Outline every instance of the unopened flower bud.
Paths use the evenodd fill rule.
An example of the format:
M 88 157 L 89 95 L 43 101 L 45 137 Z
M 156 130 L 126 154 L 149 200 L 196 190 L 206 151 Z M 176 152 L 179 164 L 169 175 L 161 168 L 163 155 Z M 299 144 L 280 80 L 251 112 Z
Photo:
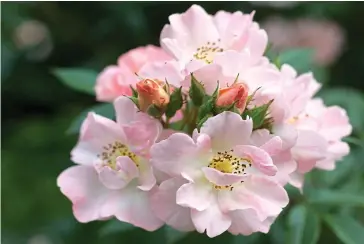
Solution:
M 163 84 L 161 84 L 161 82 L 154 80 L 148 79 L 147 79 L 139 81 L 136 85 L 136 89 L 138 93 L 138 97 L 139 107 L 141 111 L 146 111 L 150 105 L 154 104 L 156 107 L 161 108 L 165 108 L 167 104 L 168 104 L 170 99 L 168 94 L 163 88 Z
M 248 87 L 243 83 L 236 83 L 231 86 L 226 88 L 223 88 L 219 90 L 218 97 L 216 101 L 216 106 L 221 107 L 226 107 L 234 104 L 235 103 L 236 108 L 241 112 L 243 112 L 246 106 L 247 101 L 248 97 Z

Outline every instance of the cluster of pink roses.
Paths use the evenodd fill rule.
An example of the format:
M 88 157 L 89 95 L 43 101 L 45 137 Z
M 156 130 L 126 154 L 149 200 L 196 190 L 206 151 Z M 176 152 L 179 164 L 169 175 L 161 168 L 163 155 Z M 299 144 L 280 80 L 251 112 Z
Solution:
M 228 231 L 233 234 L 249 235 L 254 232 L 267 233 L 271 225 L 289 201 L 287 193 L 283 187 L 288 183 L 302 189 L 304 174 L 315 168 L 330 170 L 335 169 L 335 162 L 349 153 L 349 146 L 340 139 L 350 134 L 352 129 L 345 111 L 338 106 L 326 107 L 321 99 L 312 97 L 321 88 L 311 73 L 299 75 L 291 66 L 284 64 L 278 68 L 264 56 L 268 41 L 266 33 L 253 19 L 254 14 L 232 13 L 221 11 L 212 16 L 195 4 L 184 13 L 171 15 L 160 36 L 161 48 L 150 45 L 132 50 L 120 57 L 117 65 L 109 66 L 99 75 L 95 89 L 99 101 L 114 102 L 116 121 L 89 112 L 81 128 L 79 141 L 71 153 L 72 161 L 78 164 L 65 170 L 58 178 L 58 185 L 63 193 L 72 201 L 74 214 L 78 221 L 86 222 L 114 217 L 121 221 L 152 231 L 166 224 L 180 231 L 191 231 L 206 232 L 209 237 L 214 237 Z

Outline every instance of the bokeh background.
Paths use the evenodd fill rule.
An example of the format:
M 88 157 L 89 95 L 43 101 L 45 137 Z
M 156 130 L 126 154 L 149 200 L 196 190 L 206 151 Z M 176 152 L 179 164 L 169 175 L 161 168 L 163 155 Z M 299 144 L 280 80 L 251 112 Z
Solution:
M 60 192 L 56 185 L 57 175 L 71 164 L 69 154 L 77 139 L 77 135 L 65 134 L 74 117 L 86 108 L 95 104 L 94 97 L 72 90 L 62 84 L 52 73 L 52 69 L 59 67 L 84 67 L 100 72 L 105 66 L 116 62 L 118 56 L 130 49 L 150 43 L 158 45 L 160 31 L 171 13 L 184 12 L 193 2 L 6 2 L 2 2 L 1 37 L 2 155 L 2 191 L 1 222 L 2 242 L 11 244 L 24 243 L 30 244 L 87 243 L 167 243 L 162 230 L 151 234 L 137 229 L 130 230 L 128 226 L 98 222 L 83 224 L 77 223 L 72 215 L 71 204 Z M 315 52 L 312 68 L 319 81 L 325 85 L 322 94 L 328 104 L 339 104 L 347 108 L 355 130 L 351 140 L 352 154 L 343 160 L 335 172 L 313 172 L 319 174 L 316 184 L 326 186 L 331 189 L 363 195 L 363 148 L 358 146 L 364 139 L 364 52 L 363 3 L 355 2 L 264 2 L 239 2 L 198 2 L 212 15 L 218 10 L 251 12 L 256 9 L 255 20 L 268 29 L 272 50 L 279 51 L 293 47 L 312 47 Z M 243 239 L 234 239 L 228 234 L 211 240 L 195 233 L 178 243 L 259 243 L 268 243 L 279 244 L 296 242 L 287 241 L 289 226 L 282 222 L 274 225 L 270 234 Z M 322 222 L 318 243 L 343 243 L 326 224 Z M 336 211 L 354 216 L 358 222 L 363 222 L 362 206 L 347 207 L 344 198 Z

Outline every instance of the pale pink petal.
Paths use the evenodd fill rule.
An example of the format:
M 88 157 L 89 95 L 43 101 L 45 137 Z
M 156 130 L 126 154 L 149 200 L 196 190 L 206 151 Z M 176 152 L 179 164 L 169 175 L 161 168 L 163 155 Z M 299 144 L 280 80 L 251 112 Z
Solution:
M 204 233 L 206 229 L 206 233 L 210 238 L 215 237 L 221 234 L 227 230 L 231 224 L 231 217 L 221 212 L 217 203 L 213 202 L 210 207 L 203 211 L 199 211 L 197 210 L 191 209 L 191 214 L 192 220 L 198 232 Z
M 204 210 L 210 207 L 211 203 L 214 199 L 213 188 L 212 190 L 212 185 L 207 182 L 198 182 L 194 183 L 190 182 L 192 183 L 187 183 L 183 185 L 177 190 L 176 199 L 177 204 L 181 206 L 186 207 L 192 208 L 197 210 L 200 211 Z
M 204 9 L 200 6 L 194 4 L 184 13 L 171 15 L 169 18 L 171 25 L 173 29 L 183 33 L 187 33 L 190 40 L 187 40 L 189 45 L 194 45 L 196 46 L 204 44 L 208 41 L 216 41 L 219 35 L 213 21 L 212 17 L 208 15 Z
M 111 102 L 115 99 L 120 96 L 130 96 L 132 93 L 130 86 L 134 86 L 137 81 L 137 77 L 127 68 L 123 68 L 113 65 L 105 68 L 98 76 L 96 82 L 95 89 L 96 97 L 98 101 Z
M 247 210 L 239 210 L 231 212 L 232 223 L 228 231 L 235 235 L 241 234 L 244 235 L 250 235 L 255 232 L 257 232 L 268 233 L 271 225 L 274 221 L 275 217 L 269 217 L 263 221 L 259 219 L 254 211 L 250 209 L 245 209 Z
M 254 60 L 258 61 L 260 57 L 262 57 L 266 49 L 268 42 L 268 38 L 267 34 L 264 30 L 256 28 L 252 28 L 249 30 L 247 44 L 246 42 L 245 48 L 251 52 L 254 59 Z
M 291 149 L 292 154 L 294 158 L 298 163 L 298 170 L 303 173 L 310 171 L 314 166 L 317 161 L 325 158 L 326 154 L 327 147 L 327 143 L 325 139 L 317 133 L 313 131 L 303 130 L 299 130 L 296 146 Z
M 261 129 L 253 131 L 251 139 L 254 145 L 259 147 L 265 151 L 271 156 L 277 155 L 278 154 L 283 151 L 282 149 L 282 145 L 283 143 L 280 137 L 274 135 L 269 132 L 268 130 L 264 129 Z
M 199 151 L 204 152 L 209 152 L 207 151 L 211 150 L 211 139 L 208 135 L 200 133 L 196 139 L 196 144 L 199 149 Z M 195 131 L 197 131 L 196 129 Z
M 243 182 L 241 186 L 233 188 L 233 191 L 222 194 L 219 195 L 219 203 L 222 209 L 226 211 L 231 211 L 241 209 L 246 209 L 251 208 L 255 210 L 259 218 L 259 219 L 263 220 L 269 216 L 274 216 L 278 215 L 287 204 L 289 200 L 288 195 L 284 188 L 276 182 L 267 178 L 258 176 L 252 176 Z
M 116 141 L 123 143 L 126 141 L 125 136 L 121 128 L 113 121 L 107 118 L 97 115 L 91 111 L 81 126 L 81 131 L 79 140 L 77 144 L 71 152 L 71 159 L 76 163 L 87 165 L 93 165 L 99 160 L 97 156 L 103 149 L 102 148 L 110 143 L 114 143 Z
M 282 141 L 280 137 L 276 136 L 275 136 L 261 146 L 260 147 L 261 149 L 265 151 L 271 156 L 273 156 L 279 154 L 282 150 Z
M 350 135 L 352 131 L 352 127 L 349 122 L 349 119 L 345 110 L 337 106 L 331 106 L 333 107 L 328 107 L 323 114 L 322 114 L 320 119 L 322 128 L 319 133 L 324 136 L 327 140 L 339 140 L 344 137 Z
M 263 173 L 267 175 L 273 176 L 276 174 L 277 170 L 276 166 L 273 163 L 272 159 L 268 153 L 262 149 L 254 146 L 244 145 L 239 145 L 233 148 L 234 152 L 235 155 L 240 157 L 245 158 L 250 161 L 253 165 L 255 167 L 258 169 Z
M 213 151 L 223 151 L 232 149 L 235 145 L 242 145 L 247 143 L 249 139 L 252 132 L 252 119 L 243 120 L 239 114 L 231 112 L 224 112 L 208 119 L 201 128 L 201 133 L 206 134 L 211 138 L 212 145 Z
M 335 162 L 340 160 L 345 156 L 349 154 L 350 150 L 350 148 L 348 144 L 344 142 L 338 141 L 337 142 L 331 143 L 329 144 L 328 149 L 328 154 L 326 158 L 317 162 L 315 166 L 315 167 L 326 170 L 332 170 L 336 168 Z
M 200 162 L 199 158 L 195 156 L 198 154 L 198 149 L 195 143 L 192 138 L 185 134 L 181 133 L 176 133 L 171 135 L 168 139 L 161 141 L 152 146 L 150 153 L 151 155 L 151 162 L 153 166 L 159 170 L 168 174 L 171 176 L 179 176 L 181 172 L 188 168 L 197 169 L 203 163 L 208 164 L 208 161 L 204 162 Z
M 152 208 L 156 215 L 168 225 L 180 231 L 191 231 L 195 229 L 191 219 L 190 209 L 176 204 L 176 191 L 184 184 L 188 182 L 180 177 L 176 177 L 162 182 L 158 189 L 152 196 L 151 200 Z
M 148 79 L 147 78 L 159 80 L 164 82 L 166 81 L 171 85 L 175 86 L 176 87 L 180 87 L 181 85 L 181 81 L 185 78 L 182 74 L 181 69 L 177 61 L 173 60 L 172 61 L 158 62 L 150 62 L 145 64 L 138 73 L 138 75 L 144 79 Z
M 302 194 L 302 190 L 304 181 L 304 174 L 300 173 L 297 171 L 294 172 L 290 174 L 290 179 L 289 183 L 293 186 L 299 189 L 301 192 Z
M 73 202 L 73 212 L 76 219 L 80 222 L 84 223 L 112 216 L 112 213 L 106 214 L 101 213 L 101 208 L 106 204 L 111 191 L 103 186 L 99 180 L 97 173 L 93 167 L 85 166 L 73 166 L 62 172 L 57 179 L 57 184 L 63 194 Z
M 114 106 L 116 114 L 116 120 L 118 124 L 122 125 L 126 125 L 135 120 L 136 120 L 137 116 L 140 116 L 137 114 L 140 114 L 139 110 L 136 106 L 129 98 L 123 96 L 118 98 L 114 101 Z
M 281 124 L 283 125 L 275 125 L 273 128 L 273 133 L 277 136 L 279 136 L 282 140 L 282 150 L 285 150 L 293 147 L 296 143 L 298 135 L 298 133 L 294 126 L 289 125 L 285 124 L 286 125 Z
M 141 162 L 139 166 L 139 175 L 140 173 L 139 180 L 139 184 L 138 188 L 144 191 L 148 191 L 154 187 L 156 183 L 156 177 L 155 177 L 153 168 L 150 164 L 149 162 Z
M 126 67 L 130 69 L 132 73 L 138 72 L 143 65 L 148 62 L 163 61 L 169 60 L 172 58 L 161 48 L 156 46 L 150 45 L 146 45 L 148 46 L 143 46 L 133 49 L 122 55 L 118 58 L 118 65 L 121 67 Z
M 115 191 L 107 206 L 105 206 L 102 210 L 103 213 L 113 213 L 118 220 L 129 223 L 133 225 L 144 229 L 150 231 L 154 231 L 161 227 L 163 223 L 154 213 L 151 208 L 150 198 L 153 193 L 157 190 L 156 188 L 146 192 L 146 191 L 139 190 L 134 186 L 129 186 L 118 191 Z
M 214 59 L 214 63 L 221 66 L 222 68 L 222 72 L 224 76 L 231 77 L 236 77 L 242 75 L 245 69 L 249 68 L 249 67 L 251 63 L 250 53 L 246 51 L 244 52 L 239 52 L 231 50 L 230 50 L 225 51 L 225 52 L 217 54 L 216 55 Z M 220 81 L 225 83 L 227 82 L 225 81 Z
M 297 164 L 295 160 L 293 160 L 292 156 L 289 150 L 279 154 L 272 157 L 273 161 L 277 168 L 278 169 L 277 174 L 272 178 L 275 180 L 279 183 L 284 186 L 285 185 L 290 181 L 290 174 L 294 172 L 297 168 Z
M 224 31 L 221 35 L 222 42 L 228 47 L 232 49 L 240 51 L 244 48 L 245 48 L 249 37 L 249 30 L 251 26 L 252 22 L 253 15 L 249 14 L 242 14 L 242 12 L 238 11 L 233 13 L 229 13 L 230 17 L 229 21 Z
M 121 156 L 116 159 L 116 168 L 114 169 L 108 166 L 105 166 L 100 169 L 99 176 L 100 181 L 108 188 L 111 189 L 119 189 L 123 188 L 127 185 L 128 185 L 130 181 L 139 175 L 138 169 L 134 162 L 128 157 L 126 156 Z
M 172 134 L 176 133 L 178 132 L 172 129 L 163 129 L 163 131 L 161 132 L 159 137 L 156 142 L 160 142 L 160 141 L 168 139 Z
M 162 130 L 163 129 L 161 124 L 158 120 L 151 118 L 145 114 L 142 115 L 144 116 L 140 116 L 138 121 L 135 121 L 123 127 L 124 132 L 127 137 L 127 141 L 130 149 L 141 154 L 147 153 L 149 148 L 154 144 L 159 137 Z
M 222 186 L 229 185 L 242 181 L 245 177 L 246 176 L 242 175 L 226 173 L 221 172 L 213 168 L 205 167 L 201 169 L 203 171 L 206 178 L 212 183 L 216 185 Z

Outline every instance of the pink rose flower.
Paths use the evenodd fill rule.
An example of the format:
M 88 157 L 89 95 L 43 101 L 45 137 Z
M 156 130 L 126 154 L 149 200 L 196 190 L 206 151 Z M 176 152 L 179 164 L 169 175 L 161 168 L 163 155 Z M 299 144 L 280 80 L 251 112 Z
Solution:
M 78 164 L 63 171 L 57 179 L 57 183 L 61 190 L 72 202 L 74 215 L 79 222 L 86 222 L 108 218 L 114 216 L 119 220 L 152 231 L 162 226 L 163 222 L 157 218 L 151 210 L 149 197 L 156 189 L 155 185 L 156 181 L 149 160 L 149 147 L 157 140 L 162 129 L 159 122 L 142 113 L 140 113 L 132 101 L 125 97 L 119 97 L 114 103 L 116 114 L 116 122 L 92 113 L 88 115 L 82 126 L 79 141 L 71 153 L 71 160 Z
M 101 72 L 97 78 L 95 89 L 97 101 L 111 102 L 119 96 L 125 95 L 129 97 L 132 93 L 130 86 L 134 87 L 138 80 L 138 78 L 135 74 L 139 72 L 144 65 L 149 62 L 153 62 L 166 61 L 172 58 L 160 48 L 152 45 L 148 45 L 144 47 L 140 47 L 133 49 L 122 55 L 118 59 L 118 65 L 112 65 L 107 67 Z
M 282 142 L 279 137 L 271 138 L 259 147 L 254 145 L 251 140 L 252 128 L 252 121 L 242 119 L 238 114 L 230 112 L 224 112 L 207 120 L 202 127 L 199 134 L 196 130 L 192 138 L 185 134 L 179 133 L 172 134 L 169 138 L 151 146 L 151 161 L 154 167 L 173 178 L 162 183 L 158 191 L 153 195 L 152 202 L 153 208 L 159 218 L 163 219 L 167 224 L 179 230 L 186 231 L 194 229 L 202 233 L 206 230 L 208 236 L 213 237 L 219 235 L 227 230 L 235 234 L 248 234 L 258 231 L 267 232 L 272 221 L 288 203 L 288 197 L 283 187 L 272 178 L 277 172 L 277 168 L 273 163 L 271 156 L 278 154 L 281 150 Z

